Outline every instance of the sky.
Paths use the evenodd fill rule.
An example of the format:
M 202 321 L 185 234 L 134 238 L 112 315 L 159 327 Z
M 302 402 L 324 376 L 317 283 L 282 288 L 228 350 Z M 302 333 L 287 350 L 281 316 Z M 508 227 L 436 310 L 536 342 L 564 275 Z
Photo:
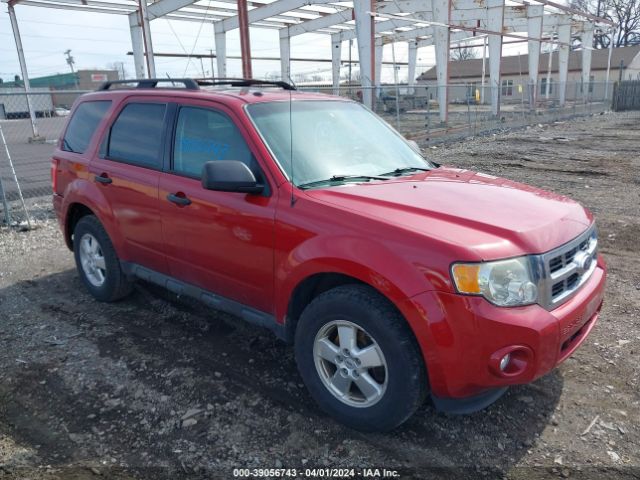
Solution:
M 134 75 L 133 57 L 126 54 L 132 50 L 127 16 L 70 11 L 17 5 L 15 9 L 20 31 L 30 78 L 71 71 L 65 60 L 64 51 L 71 49 L 76 69 L 104 68 L 116 62 L 123 62 L 129 77 Z M 151 22 L 154 51 L 158 53 L 183 53 L 208 54 L 210 49 L 215 50 L 212 24 L 156 19 Z M 6 4 L 2 3 L 0 7 L 0 76 L 6 81 L 13 80 L 15 74 L 21 74 Z M 199 59 L 171 58 L 155 57 L 157 76 L 202 76 L 203 67 L 206 74 L 210 74 L 210 61 L 204 58 L 202 66 Z M 331 54 L 330 37 L 326 35 L 306 34 L 292 38 L 291 57 L 318 58 L 329 59 Z M 269 29 L 251 28 L 252 56 L 279 56 L 278 31 Z M 292 73 L 321 72 L 329 79 L 331 63 L 292 62 Z M 261 78 L 270 73 L 280 73 L 279 61 L 253 61 L 254 77 Z M 240 55 L 238 29 L 227 33 L 227 55 Z M 228 76 L 241 76 L 241 65 L 239 60 L 227 59 Z M 397 45 L 396 58 L 398 62 L 406 61 L 407 54 L 406 45 Z M 343 58 L 348 58 L 348 50 L 346 42 L 343 48 Z M 353 58 L 358 58 L 354 43 Z
M 116 62 L 122 62 L 129 77 L 134 77 L 133 57 L 126 53 L 132 50 L 127 16 L 84 12 L 17 5 L 15 9 L 24 48 L 29 77 L 33 78 L 58 73 L 70 72 L 63 53 L 70 48 L 77 69 L 105 68 Z M 161 19 L 151 21 L 154 52 L 162 53 L 208 54 L 210 49 L 215 50 L 212 23 L 199 23 Z M 0 77 L 10 82 L 20 70 L 6 3 L 0 3 Z M 195 76 L 210 75 L 210 61 L 196 59 L 156 57 L 156 71 L 158 77 L 170 76 L 174 77 Z M 330 59 L 331 53 L 329 35 L 305 34 L 291 38 L 291 57 Z M 278 30 L 251 28 L 252 56 L 279 56 Z M 329 82 L 331 77 L 331 63 L 291 62 L 292 76 L 298 73 L 321 73 Z M 254 78 L 263 78 L 267 75 L 280 72 L 279 62 L 254 60 L 253 65 Z M 433 47 L 420 48 L 418 54 L 417 75 L 434 65 Z M 227 55 L 239 55 L 240 49 L 238 30 L 227 33 Z M 242 77 L 240 60 L 228 59 L 227 76 Z M 395 56 L 398 63 L 407 61 L 407 43 L 398 43 L 395 47 Z M 393 68 L 384 65 L 382 76 L 384 82 L 393 82 Z M 383 59 L 388 62 L 392 59 L 391 46 L 385 46 Z M 344 42 L 342 50 L 343 59 L 348 59 L 348 43 Z M 399 75 L 400 81 L 406 81 L 406 68 L 401 68 Z M 357 50 L 354 42 L 352 57 L 357 59 Z

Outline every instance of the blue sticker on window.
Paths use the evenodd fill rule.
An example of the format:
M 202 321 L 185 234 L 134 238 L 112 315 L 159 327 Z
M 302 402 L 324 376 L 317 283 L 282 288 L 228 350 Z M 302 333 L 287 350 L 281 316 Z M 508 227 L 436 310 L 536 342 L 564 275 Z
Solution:
M 204 154 L 211 157 L 211 160 L 222 160 L 226 158 L 230 148 L 229 144 L 224 143 L 213 140 L 208 140 L 185 137 L 181 138 L 181 151 L 184 153 L 191 153 Z

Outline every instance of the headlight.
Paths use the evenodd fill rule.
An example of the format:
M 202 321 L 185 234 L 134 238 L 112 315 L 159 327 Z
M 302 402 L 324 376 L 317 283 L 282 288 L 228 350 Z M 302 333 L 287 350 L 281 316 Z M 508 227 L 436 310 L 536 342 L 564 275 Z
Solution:
M 535 303 L 538 295 L 538 289 L 532 278 L 530 264 L 528 257 L 521 257 L 510 259 L 490 262 L 474 263 L 457 263 L 452 266 L 452 277 L 458 292 L 471 295 L 481 295 L 494 304 L 500 306 L 517 306 Z

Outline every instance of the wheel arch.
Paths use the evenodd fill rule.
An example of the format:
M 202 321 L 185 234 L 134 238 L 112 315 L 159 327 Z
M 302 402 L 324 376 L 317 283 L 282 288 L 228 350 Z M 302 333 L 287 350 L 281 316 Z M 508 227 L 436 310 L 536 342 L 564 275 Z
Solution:
M 101 189 L 89 181 L 78 179 L 69 184 L 65 190 L 63 208 L 63 231 L 65 243 L 69 249 L 73 249 L 73 231 L 78 221 L 83 217 L 87 215 L 94 215 L 102 224 L 119 256 L 122 252 L 123 238 L 121 232 L 118 231 L 112 209 Z
M 411 315 L 407 309 L 411 307 L 412 303 L 408 301 L 399 288 L 377 274 L 373 277 L 376 281 L 371 281 L 372 277 L 364 278 L 339 270 L 315 272 L 301 279 L 290 292 L 284 318 L 284 324 L 287 340 L 293 341 L 300 316 L 306 307 L 314 299 L 321 294 L 336 287 L 350 284 L 367 286 L 397 310 L 408 326 L 421 350 L 423 344 L 418 337 L 418 331 L 421 335 L 425 333 L 424 325 L 413 325 L 416 315 Z M 423 357 L 426 367 L 426 356 L 423 350 Z M 384 290 L 379 287 L 384 286 Z
M 95 215 L 92 209 L 80 202 L 74 202 L 68 207 L 64 224 L 64 237 L 67 247 L 71 250 L 73 250 L 73 234 L 75 227 L 81 218 L 88 215 Z

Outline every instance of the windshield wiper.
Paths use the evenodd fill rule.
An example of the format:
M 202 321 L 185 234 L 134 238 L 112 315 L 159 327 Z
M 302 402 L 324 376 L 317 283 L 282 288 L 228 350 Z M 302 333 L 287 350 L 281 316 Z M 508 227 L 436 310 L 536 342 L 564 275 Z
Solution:
M 383 176 L 399 176 L 405 173 L 417 171 L 428 171 L 432 170 L 428 168 L 416 167 L 406 167 L 402 168 L 398 168 L 390 172 L 381 174 Z
M 357 175 L 334 175 L 329 178 L 305 183 L 298 185 L 299 188 L 304 189 L 310 188 L 334 182 L 342 182 L 350 180 L 361 180 L 365 181 L 374 180 L 389 180 L 389 176 L 379 176 Z

